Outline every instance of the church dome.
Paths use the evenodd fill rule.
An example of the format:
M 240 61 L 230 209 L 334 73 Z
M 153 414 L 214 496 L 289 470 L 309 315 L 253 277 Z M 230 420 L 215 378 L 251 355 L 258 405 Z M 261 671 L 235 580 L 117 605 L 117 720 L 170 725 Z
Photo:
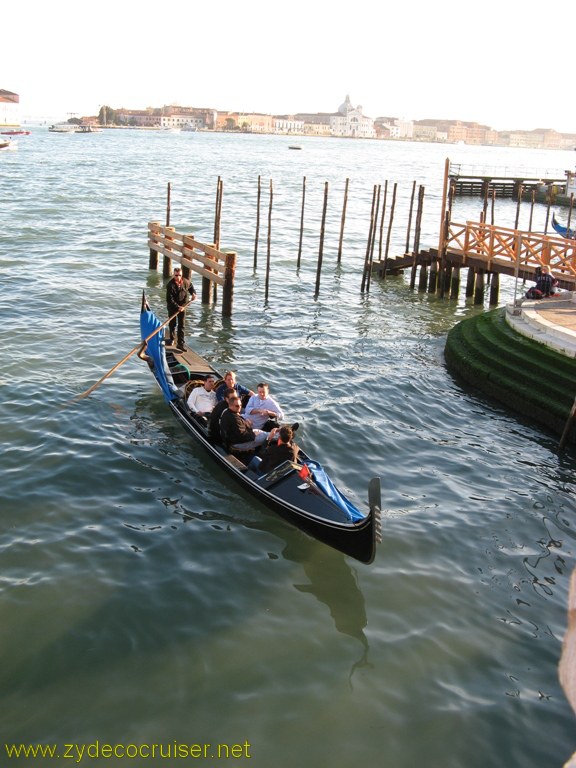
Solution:
M 346 114 L 353 109 L 353 107 L 351 103 L 349 95 L 346 95 L 346 97 L 345 101 L 338 109 L 338 113 L 342 114 Z

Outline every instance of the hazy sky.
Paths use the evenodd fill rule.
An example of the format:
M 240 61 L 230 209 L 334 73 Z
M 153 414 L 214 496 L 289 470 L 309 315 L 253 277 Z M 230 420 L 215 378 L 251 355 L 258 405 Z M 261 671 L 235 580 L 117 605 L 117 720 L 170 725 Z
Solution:
M 0 87 L 20 94 L 21 116 L 67 118 L 70 114 L 95 115 L 101 106 L 142 108 L 173 103 L 222 110 L 279 113 L 336 111 L 346 95 L 370 117 L 443 118 L 481 122 L 498 130 L 547 127 L 576 134 L 576 116 L 571 96 L 569 69 L 573 58 L 561 29 L 562 7 L 573 18 L 568 2 L 554 5 L 560 15 L 513 0 L 490 0 L 471 6 L 456 0 L 378 2 L 363 0 L 343 3 L 314 0 L 268 1 L 196 0 L 158 0 L 152 3 L 129 0 L 97 0 L 91 3 L 59 0 L 41 3 L 9 2 L 3 13 L 2 72 Z

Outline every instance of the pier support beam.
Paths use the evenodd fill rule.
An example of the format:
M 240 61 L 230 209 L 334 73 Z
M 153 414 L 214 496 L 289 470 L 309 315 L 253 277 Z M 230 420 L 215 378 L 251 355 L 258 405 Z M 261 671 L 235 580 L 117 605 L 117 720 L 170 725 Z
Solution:
M 466 298 L 470 298 L 474 295 L 475 279 L 475 274 L 473 268 L 469 266 L 468 270 L 465 294 Z
M 491 280 L 489 298 L 489 305 L 494 306 L 498 305 L 499 295 L 499 273 L 495 272 L 496 273 L 492 273 Z
M 458 265 L 454 265 L 452 271 L 451 279 L 450 284 L 450 299 L 456 299 L 458 298 L 460 283 L 460 268 Z
M 483 270 L 478 270 L 476 277 L 476 281 L 474 295 L 474 304 L 477 305 L 483 304 L 484 300 L 485 286 L 485 274 Z

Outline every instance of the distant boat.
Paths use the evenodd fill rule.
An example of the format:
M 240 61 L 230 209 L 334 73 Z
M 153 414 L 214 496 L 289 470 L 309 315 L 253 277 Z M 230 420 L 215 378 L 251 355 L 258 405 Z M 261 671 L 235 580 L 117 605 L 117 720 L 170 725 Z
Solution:
M 18 147 L 18 142 L 9 138 L 0 139 L 0 151 L 7 150 L 5 151 L 16 150 Z
M 78 126 L 75 124 L 65 122 L 61 123 L 56 123 L 48 127 L 48 131 L 53 132 L 60 133 L 64 133 L 68 134 L 77 132 Z
M 26 135 L 30 135 L 31 132 L 26 130 L 7 130 L 9 131 L 4 131 L 0 132 L 0 135 L 15 136 Z
M 84 134 L 91 133 L 102 132 L 102 128 L 91 125 L 79 125 L 76 129 L 75 133 Z
M 556 219 L 553 212 L 552 221 L 552 226 L 556 232 L 566 239 L 576 239 L 576 230 L 568 228 L 560 224 Z
M 291 150 L 301 150 L 302 148 L 301 146 L 297 145 L 290 145 L 289 148 Z
M 197 132 L 198 129 L 197 129 L 196 125 L 190 124 L 192 123 L 188 123 L 183 126 L 182 126 L 181 130 L 184 132 Z

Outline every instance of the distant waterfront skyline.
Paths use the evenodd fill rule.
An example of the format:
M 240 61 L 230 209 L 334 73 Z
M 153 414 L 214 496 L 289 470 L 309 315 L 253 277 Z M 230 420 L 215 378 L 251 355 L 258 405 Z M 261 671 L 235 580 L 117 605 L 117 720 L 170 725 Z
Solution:
M 576 133 L 576 118 L 566 93 L 565 79 L 551 75 L 549 57 L 544 54 L 548 41 L 558 39 L 554 16 L 487 0 L 470 25 L 463 20 L 460 2 L 445 0 L 416 9 L 407 4 L 382 8 L 362 0 L 343 12 L 324 1 L 293 0 L 289 8 L 253 0 L 246 6 L 224 0 L 216 5 L 198 5 L 179 0 L 165 0 L 152 20 L 134 0 L 106 1 L 81 9 L 69 0 L 61 0 L 55 5 L 41 4 L 34 12 L 34 25 L 30 24 L 28 5 L 11 4 L 6 14 L 3 59 L 7 62 L 0 87 L 20 94 L 22 119 L 47 118 L 64 119 L 71 115 L 97 114 L 102 104 L 137 109 L 170 103 L 249 113 L 280 114 L 336 111 L 347 93 L 368 117 L 393 116 L 402 119 L 449 119 L 481 123 L 498 131 L 549 128 L 562 133 Z M 555 53 L 555 63 L 562 64 L 562 49 Z

